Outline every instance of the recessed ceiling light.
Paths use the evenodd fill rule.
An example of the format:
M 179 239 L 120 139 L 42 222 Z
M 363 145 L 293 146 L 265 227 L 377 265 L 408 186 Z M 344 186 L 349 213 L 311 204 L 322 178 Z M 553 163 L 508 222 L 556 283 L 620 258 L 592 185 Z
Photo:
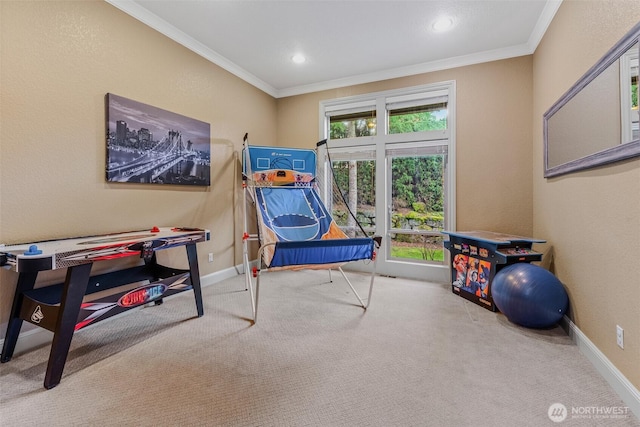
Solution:
M 297 64 L 301 64 L 305 62 L 306 60 L 305 56 L 301 54 L 296 54 L 291 58 L 293 62 Z
M 432 25 L 433 30 L 437 32 L 442 32 L 448 30 L 453 27 L 453 19 L 445 16 L 446 17 L 441 17 L 436 20 Z

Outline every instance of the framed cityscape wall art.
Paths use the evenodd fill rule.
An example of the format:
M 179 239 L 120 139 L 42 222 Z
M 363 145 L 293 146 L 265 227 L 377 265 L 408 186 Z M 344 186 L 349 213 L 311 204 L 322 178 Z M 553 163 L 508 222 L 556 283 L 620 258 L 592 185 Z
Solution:
M 210 124 L 109 93 L 106 96 L 107 135 L 106 176 L 107 182 L 118 182 L 210 186 Z

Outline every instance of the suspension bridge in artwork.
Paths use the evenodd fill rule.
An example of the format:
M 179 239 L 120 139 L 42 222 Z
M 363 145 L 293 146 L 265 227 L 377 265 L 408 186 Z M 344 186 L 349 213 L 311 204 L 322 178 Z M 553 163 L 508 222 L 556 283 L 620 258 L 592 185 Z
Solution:
M 197 177 L 198 165 L 209 165 L 209 159 L 203 159 L 198 151 L 194 149 L 191 141 L 184 142 L 181 131 L 169 130 L 161 140 L 156 142 L 148 149 L 144 150 L 109 143 L 109 152 L 110 162 L 107 169 L 107 176 L 109 181 L 118 182 L 147 182 L 170 183 L 177 179 L 187 179 L 191 177 Z

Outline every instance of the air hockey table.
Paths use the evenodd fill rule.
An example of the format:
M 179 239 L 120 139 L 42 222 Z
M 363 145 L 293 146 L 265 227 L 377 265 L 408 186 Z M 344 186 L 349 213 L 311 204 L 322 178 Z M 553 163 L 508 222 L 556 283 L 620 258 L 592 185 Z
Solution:
M 497 272 L 505 266 L 520 262 L 533 262 L 542 260 L 542 254 L 532 249 L 533 243 L 546 243 L 544 240 L 486 231 L 478 231 L 458 232 L 442 231 L 443 234 L 448 235 L 449 239 L 444 241 L 444 247 L 450 251 L 452 265 L 451 272 L 452 292 L 479 305 L 492 311 L 497 311 L 491 293 L 491 284 Z
M 164 297 L 193 289 L 198 317 L 204 315 L 196 244 L 210 239 L 210 231 L 196 228 L 155 228 L 114 234 L 73 238 L 7 246 L 0 245 L 0 266 L 18 273 L 18 278 L 0 360 L 3 364 L 9 362 L 13 355 L 23 321 L 31 323 L 54 333 L 44 383 L 45 389 L 51 389 L 60 383 L 73 335 L 75 331 L 125 311 L 150 303 L 161 304 Z M 91 269 L 95 262 L 131 256 L 139 256 L 145 261 L 137 266 L 92 276 Z M 164 266 L 158 263 L 156 257 L 156 251 L 185 246 L 189 267 L 188 271 Z M 39 271 L 66 269 L 66 277 L 63 283 L 35 288 Z

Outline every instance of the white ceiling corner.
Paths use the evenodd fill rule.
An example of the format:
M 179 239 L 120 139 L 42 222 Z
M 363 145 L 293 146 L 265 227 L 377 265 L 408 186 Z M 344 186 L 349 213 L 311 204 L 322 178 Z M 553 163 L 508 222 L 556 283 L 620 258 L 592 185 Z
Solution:
M 309 0 L 105 0 L 110 4 L 275 98 L 290 96 L 526 55 L 534 52 L 563 0 L 433 0 L 425 1 L 385 0 L 353 1 Z M 429 31 L 429 24 L 442 13 L 452 14 L 456 24 L 450 32 L 436 34 Z M 291 56 L 299 51 L 310 57 L 306 63 L 299 66 L 290 61 Z

